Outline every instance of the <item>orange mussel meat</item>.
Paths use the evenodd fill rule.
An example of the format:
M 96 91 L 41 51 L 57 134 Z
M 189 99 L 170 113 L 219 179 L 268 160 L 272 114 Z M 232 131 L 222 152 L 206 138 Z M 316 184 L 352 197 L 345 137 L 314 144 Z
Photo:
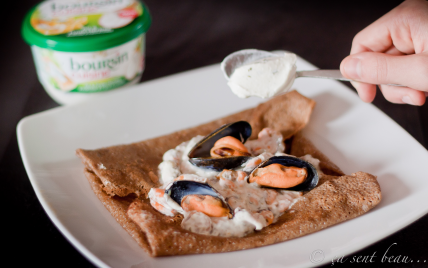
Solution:
M 288 188 L 293 187 L 300 184 L 304 182 L 308 174 L 306 168 L 301 168 L 290 166 L 290 167 L 279 164 L 272 164 L 265 167 L 259 168 L 253 173 L 251 175 L 248 182 L 255 182 L 260 185 L 265 186 L 276 188 Z

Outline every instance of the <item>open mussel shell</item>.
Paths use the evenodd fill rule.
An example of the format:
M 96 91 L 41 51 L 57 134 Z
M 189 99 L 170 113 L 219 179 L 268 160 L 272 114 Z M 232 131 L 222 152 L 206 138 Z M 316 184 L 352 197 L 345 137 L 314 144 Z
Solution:
M 270 158 L 262 163 L 251 172 L 250 177 L 258 168 L 262 168 L 274 164 L 280 164 L 284 166 L 292 167 L 305 168 L 307 171 L 307 176 L 305 180 L 300 184 L 290 188 L 286 188 L 286 190 L 297 191 L 309 191 L 316 187 L 318 183 L 319 179 L 318 173 L 316 169 L 313 165 L 308 162 L 296 157 L 288 156 L 275 156 Z
M 226 124 L 219 128 L 214 131 L 205 137 L 200 142 L 196 144 L 188 154 L 189 158 L 202 157 L 209 157 L 211 148 L 213 147 L 216 141 L 222 138 L 227 136 L 231 136 L 239 140 L 243 143 L 245 143 L 247 139 L 251 136 L 252 130 L 251 126 L 248 122 L 244 121 L 240 121 L 232 123 Z
M 194 165 L 203 168 L 210 169 L 218 171 L 222 171 L 224 169 L 232 169 L 239 166 L 248 160 L 251 157 L 245 156 L 236 156 L 220 158 L 212 158 L 210 155 L 210 149 L 214 146 L 215 142 L 222 138 L 227 136 L 231 136 L 239 140 L 243 143 L 251 136 L 252 130 L 251 126 L 248 122 L 244 121 L 240 121 L 228 124 L 227 124 L 217 129 L 208 135 L 193 147 L 189 154 L 188 153 L 189 161 Z
M 188 195 L 208 195 L 214 197 L 218 199 L 223 203 L 224 207 L 229 210 L 229 218 L 233 218 L 233 211 L 222 195 L 209 185 L 205 183 L 203 183 L 192 181 L 187 181 L 183 180 L 181 181 L 176 181 L 171 184 L 165 191 L 166 194 L 180 206 L 183 198 Z

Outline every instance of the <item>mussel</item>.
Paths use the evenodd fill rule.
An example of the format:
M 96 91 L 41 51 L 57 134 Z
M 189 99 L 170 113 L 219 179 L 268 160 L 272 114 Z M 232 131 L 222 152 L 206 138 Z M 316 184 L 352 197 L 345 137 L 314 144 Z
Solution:
M 251 125 L 245 121 L 236 122 L 224 125 L 211 133 L 194 146 L 188 155 L 190 162 L 194 165 L 203 168 L 221 171 L 224 169 L 232 169 L 237 167 L 248 160 L 251 156 L 251 155 L 242 144 L 250 137 L 252 132 Z
M 208 184 L 192 181 L 186 181 L 174 181 L 164 192 L 185 211 L 198 211 L 212 217 L 224 217 L 233 218 L 233 211 L 229 205 L 221 195 L 213 188 Z
M 314 166 L 308 162 L 296 157 L 288 156 L 275 156 L 268 159 L 255 168 L 248 177 L 248 182 L 250 183 L 255 182 L 264 187 L 285 189 L 295 191 L 308 191 L 313 189 L 318 184 L 319 178 L 318 173 Z

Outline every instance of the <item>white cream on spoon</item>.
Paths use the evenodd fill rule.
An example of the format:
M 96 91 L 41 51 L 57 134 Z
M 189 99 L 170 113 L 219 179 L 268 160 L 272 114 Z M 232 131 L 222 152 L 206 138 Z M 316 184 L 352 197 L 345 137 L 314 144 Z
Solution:
M 294 81 L 296 74 L 296 55 L 292 53 L 284 53 L 278 54 L 272 54 L 273 56 L 260 59 L 243 65 L 235 69 L 229 79 L 228 84 L 234 94 L 241 98 L 246 98 L 252 96 L 257 96 L 263 98 L 269 98 L 279 94 L 287 92 L 291 87 Z

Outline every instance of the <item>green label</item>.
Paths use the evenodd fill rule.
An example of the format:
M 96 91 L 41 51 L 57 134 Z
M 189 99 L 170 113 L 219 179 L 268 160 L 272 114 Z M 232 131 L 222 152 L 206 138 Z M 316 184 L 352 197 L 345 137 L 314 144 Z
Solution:
M 130 81 L 125 78 L 126 77 L 120 76 L 122 77 L 116 77 L 90 82 L 79 84 L 78 84 L 76 88 L 70 91 L 71 92 L 77 92 L 88 93 L 104 91 L 112 89 L 117 88 L 126 84 Z

